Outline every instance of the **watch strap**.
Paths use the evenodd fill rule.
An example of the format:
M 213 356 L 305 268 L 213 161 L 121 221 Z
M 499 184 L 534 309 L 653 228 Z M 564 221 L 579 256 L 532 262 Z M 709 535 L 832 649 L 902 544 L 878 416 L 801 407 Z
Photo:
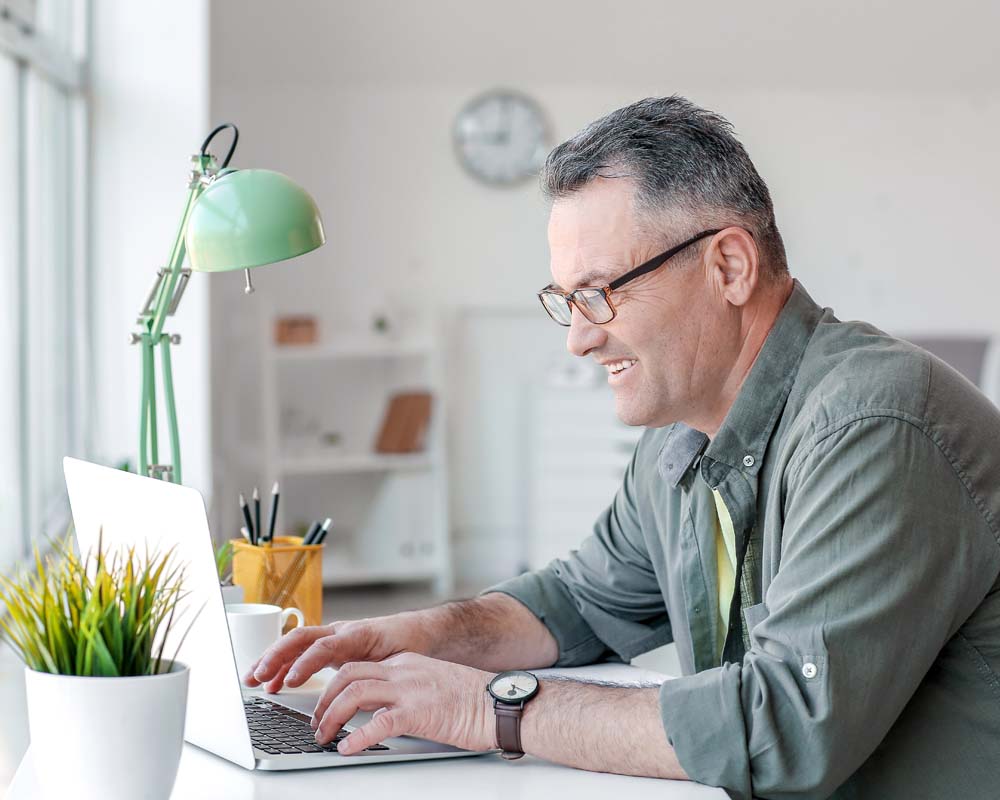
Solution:
M 524 754 L 521 744 L 520 735 L 520 725 L 524 706 L 523 702 L 515 705 L 503 703 L 494 699 L 494 707 L 496 719 L 496 732 L 498 745 L 502 751 L 502 757 L 509 760 L 521 758 Z

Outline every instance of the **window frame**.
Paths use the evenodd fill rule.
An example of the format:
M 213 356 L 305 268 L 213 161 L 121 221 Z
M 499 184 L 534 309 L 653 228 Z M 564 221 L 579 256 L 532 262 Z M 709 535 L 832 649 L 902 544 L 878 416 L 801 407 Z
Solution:
M 52 487 L 61 483 L 61 458 L 56 466 L 37 451 L 39 422 L 32 414 L 30 387 L 39 378 L 32 370 L 30 349 L 37 346 L 27 320 L 31 281 L 61 281 L 62 303 L 55 313 L 68 317 L 56 340 L 43 346 L 55 364 L 66 367 L 65 386 L 45 384 L 59 395 L 56 410 L 67 414 L 63 432 L 68 451 L 86 457 L 93 449 L 90 420 L 93 415 L 91 289 L 88 205 L 90 186 L 90 108 L 87 88 L 91 0 L 40 0 L 42 9 L 36 0 L 0 0 L 0 54 L 12 59 L 16 73 L 15 121 L 17 177 L 14 204 L 17 213 L 12 284 L 8 293 L 17 341 L 6 345 L 12 347 L 16 388 L 11 399 L 16 408 L 18 489 L 13 494 L 18 507 L 8 519 L 20 533 L 19 553 L 0 552 L 0 572 L 5 572 L 27 555 L 35 542 L 44 547 L 46 538 L 64 532 L 71 518 L 64 489 L 57 495 Z M 29 230 L 41 223 L 30 215 L 60 200 L 43 196 L 47 187 L 34 187 L 29 162 L 29 83 L 39 103 L 43 92 L 58 97 L 61 129 L 48 141 L 57 162 L 65 167 L 65 229 L 54 259 L 46 259 L 52 274 L 30 275 Z M 46 34 L 43 23 L 55 21 L 55 37 Z

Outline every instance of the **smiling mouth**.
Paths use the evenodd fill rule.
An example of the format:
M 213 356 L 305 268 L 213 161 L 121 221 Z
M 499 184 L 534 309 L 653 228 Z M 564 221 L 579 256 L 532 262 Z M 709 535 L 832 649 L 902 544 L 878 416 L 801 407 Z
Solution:
M 637 363 L 637 360 L 631 359 L 627 359 L 622 361 L 611 363 L 606 365 L 606 368 L 611 375 L 617 375 L 630 368 Z

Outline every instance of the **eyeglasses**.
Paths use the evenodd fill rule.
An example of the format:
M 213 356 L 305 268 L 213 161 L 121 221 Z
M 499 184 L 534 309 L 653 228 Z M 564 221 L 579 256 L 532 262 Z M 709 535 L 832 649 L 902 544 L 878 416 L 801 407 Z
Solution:
M 570 293 L 560 292 L 550 286 L 545 288 L 538 293 L 538 297 L 549 316 L 561 326 L 571 326 L 572 308 L 574 305 L 589 322 L 596 324 L 605 324 L 615 318 L 616 310 L 612 302 L 611 293 L 627 283 L 660 267 L 672 257 L 703 238 L 719 233 L 721 229 L 704 231 L 636 267 L 603 287 L 582 287 Z

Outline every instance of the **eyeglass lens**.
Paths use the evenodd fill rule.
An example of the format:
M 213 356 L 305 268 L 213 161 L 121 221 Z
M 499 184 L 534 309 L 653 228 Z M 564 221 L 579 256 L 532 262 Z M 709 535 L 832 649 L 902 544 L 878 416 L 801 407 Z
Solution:
M 573 301 L 582 314 L 590 321 L 598 324 L 610 321 L 613 317 L 613 312 L 608 303 L 605 292 L 600 289 L 581 289 L 574 292 L 571 296 Z M 554 321 L 563 326 L 569 326 L 571 322 L 571 308 L 570 303 L 565 296 L 552 292 L 543 292 L 541 296 L 544 307 Z

